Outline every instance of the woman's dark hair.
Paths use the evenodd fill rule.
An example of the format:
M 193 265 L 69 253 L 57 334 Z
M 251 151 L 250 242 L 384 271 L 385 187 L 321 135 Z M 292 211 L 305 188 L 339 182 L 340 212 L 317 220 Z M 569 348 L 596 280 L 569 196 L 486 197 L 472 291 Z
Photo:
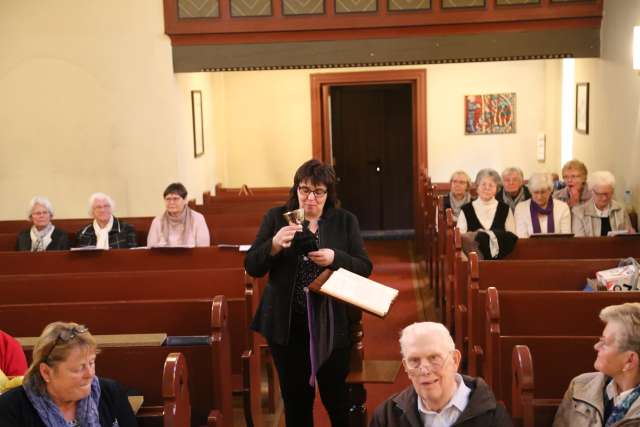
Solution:
M 181 198 L 186 199 L 188 193 L 185 187 L 182 183 L 170 183 L 164 191 L 163 196 L 163 198 L 170 194 L 176 194 L 180 196 Z
M 297 189 L 301 182 L 307 181 L 315 186 L 322 185 L 326 186 L 327 190 L 325 208 L 339 207 L 339 202 L 337 198 L 336 183 L 336 175 L 332 166 L 325 164 L 320 161 L 315 159 L 311 159 L 300 166 L 295 173 L 293 185 L 290 190 L 289 195 L 289 199 L 287 203 L 287 209 L 291 210 L 299 208 Z

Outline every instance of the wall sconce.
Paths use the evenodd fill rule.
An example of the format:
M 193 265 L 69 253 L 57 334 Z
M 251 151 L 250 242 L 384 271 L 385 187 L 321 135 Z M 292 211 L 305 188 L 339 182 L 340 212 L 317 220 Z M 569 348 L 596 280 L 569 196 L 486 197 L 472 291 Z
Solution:
M 640 70 L 640 26 L 635 26 L 633 33 L 633 70 Z

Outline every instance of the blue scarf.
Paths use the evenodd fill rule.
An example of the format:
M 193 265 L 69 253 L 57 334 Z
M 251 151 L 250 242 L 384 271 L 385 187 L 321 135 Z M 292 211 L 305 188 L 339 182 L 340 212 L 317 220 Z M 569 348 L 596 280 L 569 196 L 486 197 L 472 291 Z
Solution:
M 553 199 L 550 195 L 546 210 L 542 208 L 531 198 L 530 209 L 533 232 L 536 233 L 541 233 L 541 228 L 538 215 L 547 215 L 547 233 L 555 233 L 555 228 L 553 212 Z
M 612 411 L 605 423 L 605 427 L 608 427 L 623 419 L 627 413 L 629 409 L 640 395 L 640 386 L 636 386 L 630 394 L 623 400 L 621 404 L 617 406 L 613 406 Z
M 25 385 L 24 389 L 30 401 L 36 410 L 43 423 L 48 427 L 68 427 L 69 425 L 63 416 L 59 408 L 50 398 L 47 394 L 43 395 L 31 387 Z M 76 420 L 81 427 L 100 427 L 98 407 L 101 391 L 98 378 L 94 376 L 91 386 L 91 390 L 90 395 L 83 399 L 78 401 L 76 411 Z

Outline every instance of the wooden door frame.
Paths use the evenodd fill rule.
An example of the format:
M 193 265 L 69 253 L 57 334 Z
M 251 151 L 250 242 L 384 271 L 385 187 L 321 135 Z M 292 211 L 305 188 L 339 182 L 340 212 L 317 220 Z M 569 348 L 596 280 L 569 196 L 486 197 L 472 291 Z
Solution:
M 417 246 L 421 246 L 420 236 L 424 236 L 424 218 L 422 207 L 422 196 L 425 190 L 422 175 L 428 176 L 427 165 L 427 144 L 426 121 L 427 108 L 426 101 L 426 69 L 414 69 L 412 70 L 399 70 L 364 72 L 353 72 L 310 74 L 311 99 L 312 153 L 314 158 L 331 163 L 329 118 L 329 89 L 334 86 L 410 84 L 412 93 L 412 112 L 413 180 L 412 185 L 413 191 L 415 235 Z

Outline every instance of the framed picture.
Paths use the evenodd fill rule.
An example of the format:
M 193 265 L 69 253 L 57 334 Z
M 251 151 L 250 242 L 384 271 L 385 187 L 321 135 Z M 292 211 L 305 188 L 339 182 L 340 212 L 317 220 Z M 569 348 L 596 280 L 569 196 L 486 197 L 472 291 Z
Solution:
M 589 83 L 578 83 L 576 86 L 575 125 L 575 130 L 580 133 L 585 135 L 589 133 Z
M 516 132 L 516 93 L 502 93 L 498 94 L 466 95 L 464 111 L 465 117 L 465 135 L 507 134 Z
M 203 118 L 202 105 L 202 96 L 201 91 L 195 90 L 191 92 L 192 112 L 194 143 L 194 157 L 196 158 L 202 156 L 204 152 Z

